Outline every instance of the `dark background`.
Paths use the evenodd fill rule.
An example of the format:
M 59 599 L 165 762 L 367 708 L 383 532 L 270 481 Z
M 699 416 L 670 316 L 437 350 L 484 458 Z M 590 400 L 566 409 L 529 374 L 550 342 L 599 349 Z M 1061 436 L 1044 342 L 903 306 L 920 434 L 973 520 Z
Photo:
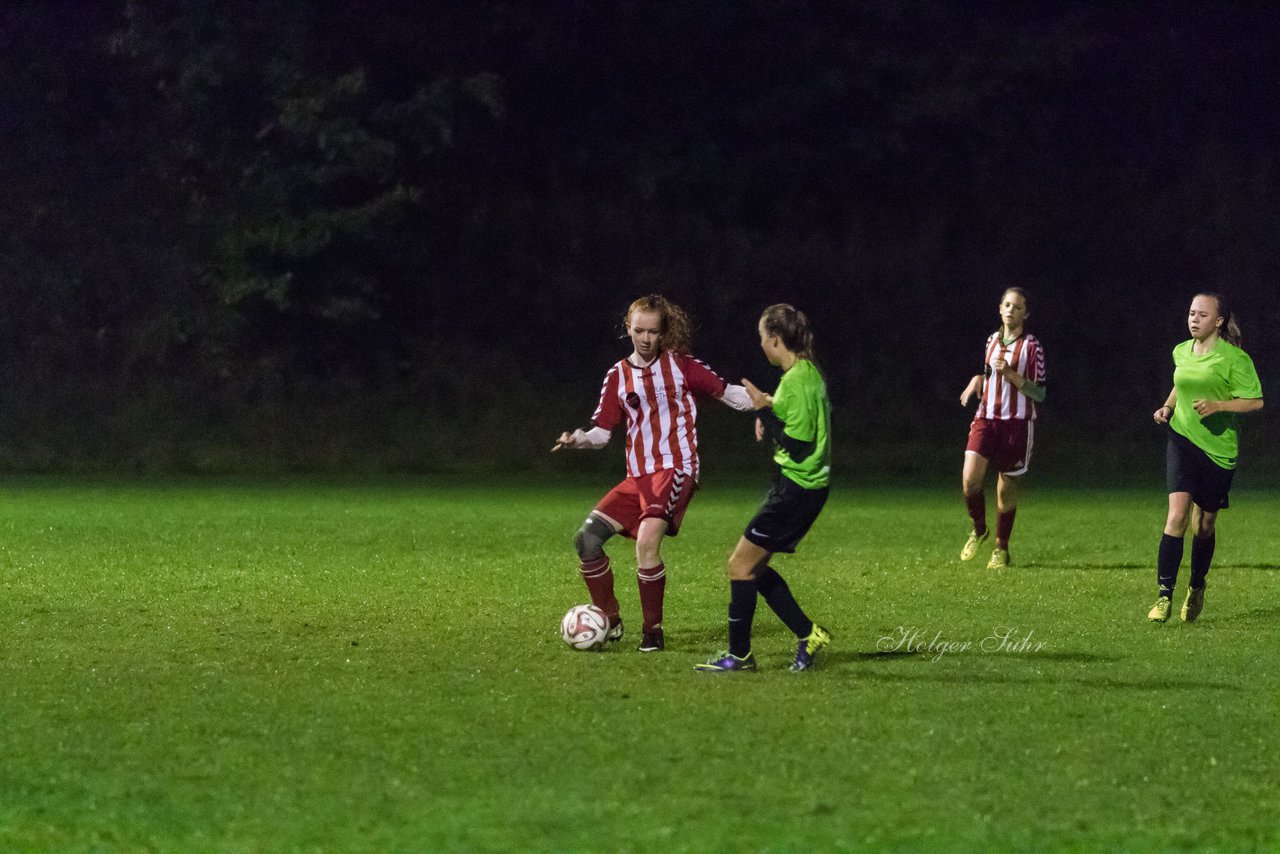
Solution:
M 870 473 L 957 472 L 969 415 L 957 404 L 1008 284 L 1031 292 L 1029 324 L 1046 346 L 1050 390 L 1038 435 L 1038 471 L 1160 474 L 1162 439 L 1149 418 L 1171 385 L 1170 347 L 1186 338 L 1185 309 L 1198 289 L 1230 295 L 1269 397 L 1280 372 L 1279 8 L 1262 3 L 628 2 L 95 2 L 5 3 L 0 23 L 0 464 L 11 471 L 487 471 L 621 468 L 619 441 L 601 455 L 546 455 L 558 431 L 587 421 L 607 366 L 626 353 L 620 314 L 636 295 L 661 291 L 695 317 L 695 352 L 728 377 L 773 382 L 753 332 L 761 308 L 791 301 L 813 318 L 836 413 L 841 466 Z M 756 459 L 743 417 L 710 403 L 703 411 L 708 472 Z M 1265 413 L 1247 420 L 1244 460 L 1264 469 L 1280 437 Z

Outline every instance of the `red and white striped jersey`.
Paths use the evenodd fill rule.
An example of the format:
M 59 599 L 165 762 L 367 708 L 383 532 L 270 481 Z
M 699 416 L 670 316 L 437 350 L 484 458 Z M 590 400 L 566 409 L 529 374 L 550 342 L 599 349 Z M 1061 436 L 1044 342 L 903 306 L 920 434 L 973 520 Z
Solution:
M 595 426 L 611 430 L 625 418 L 627 428 L 626 453 L 628 475 L 634 477 L 670 469 L 682 471 L 697 480 L 699 473 L 696 426 L 697 408 L 694 394 L 719 398 L 728 384 L 705 363 L 691 356 L 664 352 L 647 367 L 637 367 L 625 359 L 615 364 L 606 374 L 599 403 L 592 417 Z
M 996 356 L 1003 351 L 1006 363 L 1029 381 L 1042 385 L 1045 381 L 1045 363 L 1043 350 L 1038 340 L 1032 335 L 1025 333 L 1009 344 L 1003 344 L 1000 331 L 996 330 L 986 341 L 985 350 L 984 384 L 975 419 L 1009 420 L 1013 419 L 1032 420 L 1036 419 L 1036 409 L 1034 401 L 1022 394 L 993 367 Z

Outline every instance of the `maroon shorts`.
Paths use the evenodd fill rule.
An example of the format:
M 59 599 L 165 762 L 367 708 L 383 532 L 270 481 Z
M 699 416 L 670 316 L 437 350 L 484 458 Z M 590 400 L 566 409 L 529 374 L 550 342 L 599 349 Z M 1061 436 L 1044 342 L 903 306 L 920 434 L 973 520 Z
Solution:
M 975 453 L 988 460 L 990 465 L 998 472 L 1011 476 L 1024 475 L 1028 469 L 1033 448 L 1034 422 L 1026 419 L 975 419 L 971 424 L 966 451 Z
M 668 521 L 667 536 L 675 536 L 697 485 L 691 475 L 675 470 L 663 470 L 653 474 L 627 478 L 611 490 L 595 507 L 595 511 L 621 526 L 621 533 L 630 538 L 635 538 L 641 521 L 648 518 L 659 518 Z

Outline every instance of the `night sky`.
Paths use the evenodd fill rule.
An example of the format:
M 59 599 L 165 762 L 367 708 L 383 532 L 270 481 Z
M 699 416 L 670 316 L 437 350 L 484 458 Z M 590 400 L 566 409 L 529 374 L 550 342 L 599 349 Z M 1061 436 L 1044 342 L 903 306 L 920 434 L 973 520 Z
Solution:
M 1045 416 L 1063 440 L 1149 443 L 1151 411 L 1171 385 L 1170 347 L 1186 337 L 1186 305 L 1199 289 L 1230 296 L 1267 391 L 1280 373 L 1280 173 L 1280 7 L 1261 3 L 610 2 L 274 3 L 232 10 L 210 0 L 15 3 L 0 13 L 0 377 L 7 399 L 1 437 L 10 467 L 202 468 L 196 447 L 222 436 L 228 466 L 255 465 L 292 436 L 288 467 L 344 465 L 317 448 L 363 445 L 368 462 L 432 469 L 442 458 L 422 435 L 460 430 L 504 444 L 511 460 L 589 416 L 603 371 L 624 353 L 619 315 L 635 295 L 663 292 L 696 318 L 695 352 L 727 375 L 770 379 L 752 330 L 761 307 L 786 300 L 811 313 L 844 438 L 961 444 L 965 414 L 954 400 L 977 364 L 1005 285 L 1031 292 L 1031 328 L 1045 343 L 1050 381 Z M 510 436 L 510 409 L 535 410 L 525 438 Z M 1277 431 L 1260 415 L 1245 441 L 1273 445 Z

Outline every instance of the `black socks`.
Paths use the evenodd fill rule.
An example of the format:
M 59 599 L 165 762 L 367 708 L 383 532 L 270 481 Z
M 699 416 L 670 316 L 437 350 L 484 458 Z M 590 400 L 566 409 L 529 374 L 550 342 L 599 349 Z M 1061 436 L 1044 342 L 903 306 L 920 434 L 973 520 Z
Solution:
M 1172 597 L 1178 573 L 1184 550 L 1184 538 L 1162 534 L 1158 552 L 1157 562 L 1159 593 L 1161 597 Z
M 729 619 L 729 653 L 740 658 L 745 657 L 751 650 L 751 634 L 757 596 L 757 581 L 753 580 L 730 580 L 731 596 L 728 613 Z
M 1200 589 L 1204 587 L 1216 545 L 1216 535 L 1211 535 L 1205 538 L 1193 536 L 1191 552 L 1191 575 L 1190 584 L 1193 589 Z

